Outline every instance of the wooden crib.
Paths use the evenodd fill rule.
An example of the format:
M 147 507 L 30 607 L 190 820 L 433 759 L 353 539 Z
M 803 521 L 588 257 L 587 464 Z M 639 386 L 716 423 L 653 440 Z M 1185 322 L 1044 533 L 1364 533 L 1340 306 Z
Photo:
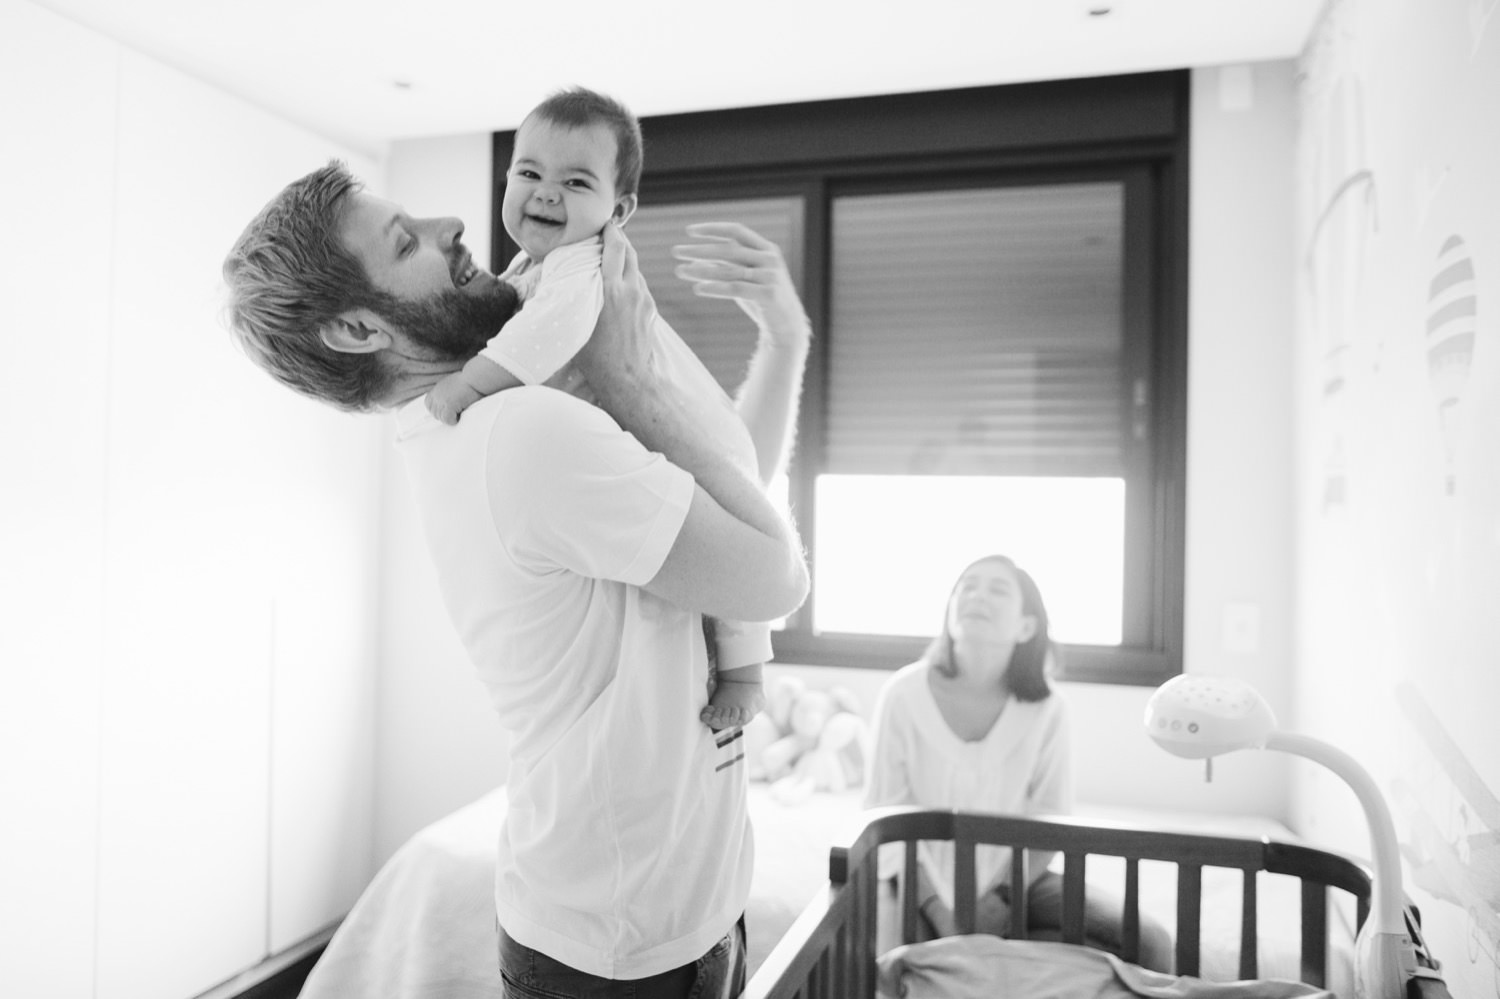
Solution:
M 1272 913 L 1277 925 L 1299 923 L 1295 979 L 1327 989 L 1332 958 L 1349 961 L 1354 930 L 1367 917 L 1371 879 L 1361 864 L 1324 850 L 1269 840 L 1161 831 L 1059 818 L 1041 819 L 897 808 L 867 811 L 833 839 L 827 890 L 811 901 L 746 987 L 746 999 L 869 999 L 875 995 L 877 925 L 884 926 L 882 945 L 916 942 L 919 918 L 913 878 L 899 895 L 877 876 L 877 862 L 881 844 L 904 843 L 905 869 L 914 870 L 919 840 L 951 840 L 955 843 L 954 916 L 960 933 L 973 932 L 975 913 L 975 846 L 986 844 L 1013 847 L 1011 884 L 1023 884 L 1027 851 L 1057 852 L 1063 857 L 1063 942 L 1084 942 L 1083 904 L 1089 858 L 1108 858 L 1123 871 L 1123 883 L 1111 890 L 1124 899 L 1124 960 L 1134 961 L 1139 951 L 1143 861 L 1156 870 L 1163 863 L 1176 867 L 1175 952 L 1177 975 L 1198 975 L 1204 942 L 1201 935 L 1205 870 L 1221 870 L 1221 879 L 1238 871 L 1239 939 L 1227 943 L 1238 950 L 1237 978 L 1254 979 L 1266 974 L 1259 968 L 1262 872 L 1294 878 L 1301 889 L 1277 904 L 1294 911 Z M 1012 938 L 1025 939 L 1026 904 L 1024 892 L 1012 892 Z M 1430 980 L 1425 996 L 1445 996 L 1441 981 Z

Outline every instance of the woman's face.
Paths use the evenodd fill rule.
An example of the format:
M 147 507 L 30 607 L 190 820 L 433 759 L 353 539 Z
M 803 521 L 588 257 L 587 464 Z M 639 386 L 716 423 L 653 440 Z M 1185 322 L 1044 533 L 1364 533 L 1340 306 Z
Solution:
M 1036 619 L 1024 611 L 1022 587 L 1016 571 L 1011 565 L 999 560 L 983 560 L 967 568 L 957 582 L 948 606 L 948 627 L 954 642 L 979 641 L 987 643 L 1012 645 L 1025 642 L 1036 632 Z

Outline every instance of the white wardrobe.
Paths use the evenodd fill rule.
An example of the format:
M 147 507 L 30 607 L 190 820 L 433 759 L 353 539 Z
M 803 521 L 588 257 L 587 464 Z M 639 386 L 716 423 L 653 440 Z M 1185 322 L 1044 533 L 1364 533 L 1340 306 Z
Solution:
M 0 302 L 4 302 L 0 387 L 6 433 L 0 464 L 0 971 L 7 994 L 45 999 L 187 999 L 316 933 L 346 911 L 372 872 L 373 706 L 383 421 L 339 414 L 286 393 L 238 356 L 220 322 L 220 261 L 246 222 L 282 184 L 338 155 L 365 178 L 379 165 L 24 0 L 0 0 Z

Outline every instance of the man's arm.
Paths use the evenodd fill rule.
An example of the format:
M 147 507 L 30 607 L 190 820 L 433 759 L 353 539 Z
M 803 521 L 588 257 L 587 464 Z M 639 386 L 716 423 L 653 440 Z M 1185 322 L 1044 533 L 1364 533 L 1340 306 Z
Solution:
M 770 620 L 792 612 L 804 601 L 809 581 L 797 535 L 769 502 L 760 486 L 725 457 L 720 444 L 685 417 L 689 411 L 657 364 L 652 327 L 656 310 L 636 264 L 634 249 L 612 224 L 604 234 L 604 304 L 596 330 L 577 360 L 603 408 L 647 447 L 692 474 L 697 486 L 686 520 L 661 569 L 645 589 L 680 606 L 721 617 L 747 621 Z

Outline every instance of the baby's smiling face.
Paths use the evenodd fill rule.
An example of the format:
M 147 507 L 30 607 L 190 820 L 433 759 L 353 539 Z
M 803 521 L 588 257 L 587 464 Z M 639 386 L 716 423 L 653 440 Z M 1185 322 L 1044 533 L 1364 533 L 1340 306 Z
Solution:
M 637 204 L 635 194 L 619 195 L 616 186 L 617 143 L 612 130 L 603 124 L 578 127 L 563 126 L 533 117 L 526 120 L 518 131 L 502 207 L 502 221 L 508 234 L 534 260 L 541 260 L 554 248 L 597 235 L 612 217 L 623 223 Z

